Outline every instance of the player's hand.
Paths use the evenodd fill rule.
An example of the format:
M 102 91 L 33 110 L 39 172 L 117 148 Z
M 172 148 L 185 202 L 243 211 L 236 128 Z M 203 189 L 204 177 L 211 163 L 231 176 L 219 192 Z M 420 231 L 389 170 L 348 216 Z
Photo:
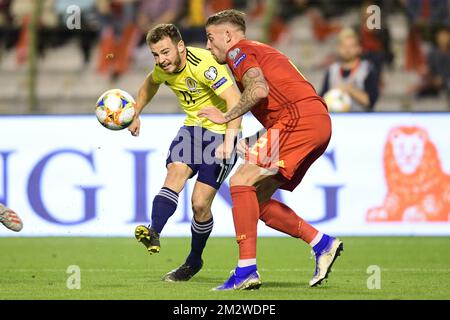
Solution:
M 240 158 L 245 159 L 245 157 L 248 152 L 249 148 L 248 143 L 248 139 L 246 138 L 242 138 L 244 139 L 240 139 L 237 144 L 237 153 Z
M 133 121 L 128 128 L 129 132 L 130 130 L 131 135 L 136 137 L 139 136 L 140 126 L 140 119 L 138 115 L 137 117 L 135 117 Z
M 201 109 L 198 113 L 198 117 L 201 117 L 206 118 L 211 121 L 218 124 L 222 124 L 227 123 L 227 122 L 224 115 L 220 110 L 215 107 L 208 107 Z
M 350 93 L 350 92 L 352 88 L 352 86 L 348 84 L 341 84 L 336 87 L 346 93 Z
M 219 159 L 226 160 L 230 159 L 232 155 L 234 147 L 232 146 L 234 145 L 228 146 L 230 145 L 224 142 L 217 147 L 215 151 L 215 157 Z

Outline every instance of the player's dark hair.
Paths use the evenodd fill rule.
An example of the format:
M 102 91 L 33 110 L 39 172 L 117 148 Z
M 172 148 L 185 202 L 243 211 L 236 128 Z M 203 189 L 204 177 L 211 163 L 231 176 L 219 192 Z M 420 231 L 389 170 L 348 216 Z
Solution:
M 230 23 L 236 26 L 242 31 L 245 33 L 246 29 L 246 25 L 244 17 L 245 17 L 245 13 L 242 12 L 234 9 L 229 9 L 217 13 L 213 15 L 212 15 L 207 19 L 206 26 L 207 27 L 210 25 L 216 25 L 226 23 Z
M 173 24 L 158 24 L 149 31 L 148 32 L 146 37 L 146 41 L 148 45 L 157 43 L 158 42 L 162 39 L 166 37 L 170 38 L 174 44 L 178 44 L 178 42 L 182 40 L 182 38 L 179 29 Z

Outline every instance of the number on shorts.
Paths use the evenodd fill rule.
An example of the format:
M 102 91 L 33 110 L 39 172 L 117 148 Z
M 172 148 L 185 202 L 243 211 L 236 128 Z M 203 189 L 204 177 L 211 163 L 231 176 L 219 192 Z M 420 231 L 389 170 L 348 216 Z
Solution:
M 220 184 L 224 181 L 227 175 L 229 165 L 225 164 L 226 163 L 221 163 L 220 165 L 221 169 L 220 171 L 217 179 L 216 182 Z
M 269 140 L 265 137 L 261 137 L 261 138 L 257 140 L 257 141 L 252 148 L 251 147 L 250 153 L 256 156 L 259 154 L 258 149 L 261 149 L 265 147 L 268 141 Z

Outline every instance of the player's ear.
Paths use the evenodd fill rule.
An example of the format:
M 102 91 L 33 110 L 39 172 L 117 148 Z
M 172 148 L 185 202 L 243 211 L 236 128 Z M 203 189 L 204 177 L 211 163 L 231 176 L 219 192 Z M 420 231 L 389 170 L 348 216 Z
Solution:
M 186 50 L 185 45 L 183 40 L 180 40 L 178 43 L 177 47 L 180 54 L 182 54 L 185 50 L 185 48 Z
M 225 38 L 224 36 L 226 43 L 229 43 L 231 40 L 231 34 L 229 30 L 226 30 L 225 33 Z

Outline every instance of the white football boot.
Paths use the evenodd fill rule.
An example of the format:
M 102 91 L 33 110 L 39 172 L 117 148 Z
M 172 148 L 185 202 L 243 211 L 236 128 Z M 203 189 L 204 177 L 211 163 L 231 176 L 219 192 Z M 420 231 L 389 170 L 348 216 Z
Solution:
M 12 210 L 6 207 L 2 204 L 0 202 L 0 221 L 4 226 L 13 231 L 18 232 L 23 228 L 23 223 L 19 216 Z
M 330 237 L 329 243 L 326 248 L 322 252 L 318 253 L 313 253 L 315 257 L 316 263 L 316 267 L 314 275 L 308 284 L 312 287 L 320 285 L 323 280 L 327 278 L 329 273 L 331 272 L 331 268 L 333 264 L 337 258 L 343 250 L 343 242 L 336 238 Z

